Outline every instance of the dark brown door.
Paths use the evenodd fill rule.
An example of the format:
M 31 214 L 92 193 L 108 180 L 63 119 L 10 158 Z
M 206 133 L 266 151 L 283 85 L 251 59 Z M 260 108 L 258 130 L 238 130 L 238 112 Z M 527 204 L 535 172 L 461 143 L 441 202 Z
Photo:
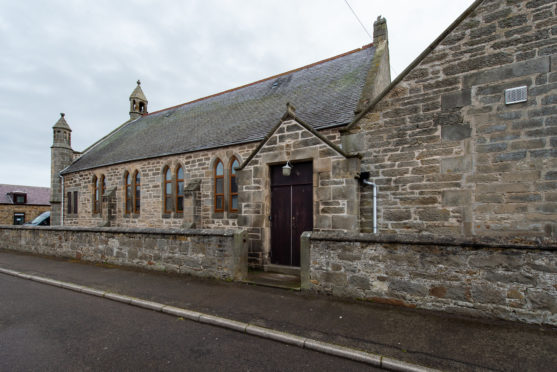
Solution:
M 313 209 L 312 184 L 313 174 L 311 161 L 303 163 L 294 163 L 290 176 L 282 176 L 282 165 L 271 167 L 271 263 L 281 265 L 300 266 L 300 237 L 302 233 L 313 229 Z

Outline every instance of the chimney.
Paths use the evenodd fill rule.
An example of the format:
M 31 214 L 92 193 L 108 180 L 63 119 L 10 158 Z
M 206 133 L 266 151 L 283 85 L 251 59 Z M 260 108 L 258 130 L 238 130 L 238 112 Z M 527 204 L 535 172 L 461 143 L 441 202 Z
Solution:
M 388 35 L 386 19 L 381 16 L 378 16 L 376 21 L 374 22 L 373 43 L 376 47 L 377 46 L 381 43 L 388 40 Z

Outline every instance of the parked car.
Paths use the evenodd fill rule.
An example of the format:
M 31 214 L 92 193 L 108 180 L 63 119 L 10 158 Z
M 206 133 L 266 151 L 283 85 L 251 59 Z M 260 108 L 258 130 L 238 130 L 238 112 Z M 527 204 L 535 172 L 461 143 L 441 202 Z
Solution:
M 50 224 L 50 211 L 48 211 L 43 213 L 34 219 L 30 222 L 24 224 L 24 226 L 49 226 Z

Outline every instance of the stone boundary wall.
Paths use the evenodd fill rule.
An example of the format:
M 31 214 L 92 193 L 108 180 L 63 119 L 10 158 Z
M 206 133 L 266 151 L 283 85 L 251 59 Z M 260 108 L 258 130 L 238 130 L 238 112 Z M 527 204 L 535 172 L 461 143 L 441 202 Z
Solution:
M 239 230 L 173 230 L 125 228 L 49 227 L 0 226 L 0 249 L 75 259 L 92 262 L 100 262 L 166 272 L 230 280 L 243 280 L 247 275 L 247 234 Z
M 471 238 L 437 238 L 421 235 L 381 235 L 349 233 L 307 232 L 302 235 L 301 259 L 302 289 L 344 297 L 357 298 L 377 302 L 478 316 L 491 317 L 533 323 L 557 325 L 557 242 L 544 240 Z

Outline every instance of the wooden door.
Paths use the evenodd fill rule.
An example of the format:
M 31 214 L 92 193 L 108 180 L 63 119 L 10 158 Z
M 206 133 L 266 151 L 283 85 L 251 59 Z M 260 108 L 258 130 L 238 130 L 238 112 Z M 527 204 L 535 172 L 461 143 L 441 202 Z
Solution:
M 313 177 L 312 162 L 294 163 L 290 176 L 282 176 L 282 165 L 271 166 L 271 263 L 281 265 L 300 266 L 300 237 L 302 233 L 313 229 L 313 187 L 312 183 Z

